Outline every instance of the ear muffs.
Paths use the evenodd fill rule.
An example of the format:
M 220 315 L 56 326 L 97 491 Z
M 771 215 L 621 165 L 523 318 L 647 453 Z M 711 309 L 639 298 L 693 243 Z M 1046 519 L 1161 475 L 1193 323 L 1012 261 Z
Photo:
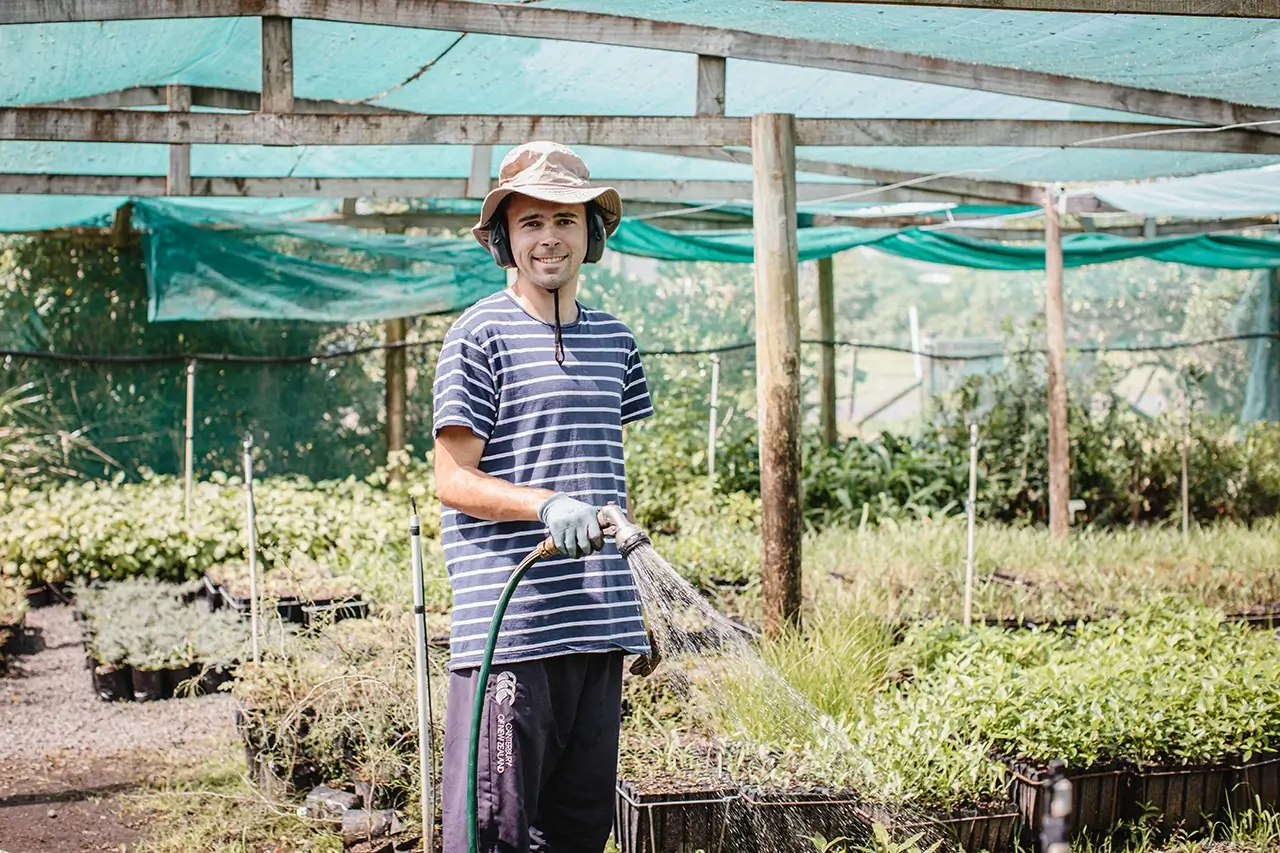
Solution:
M 587 248 L 584 263 L 598 263 L 602 258 L 607 236 L 604 215 L 593 201 L 586 204 L 586 214 L 588 234 Z
M 489 231 L 488 242 L 489 252 L 499 267 L 509 269 L 516 267 L 512 253 L 508 229 L 507 214 L 508 202 L 504 199 L 498 206 L 489 221 Z
M 505 269 L 516 268 L 510 244 L 507 217 L 507 203 L 505 199 L 497 208 L 490 219 L 488 237 L 489 252 L 499 266 Z M 595 203 L 589 201 L 586 205 L 587 233 L 587 246 L 584 263 L 598 263 L 602 258 L 607 238 L 606 225 L 604 215 Z

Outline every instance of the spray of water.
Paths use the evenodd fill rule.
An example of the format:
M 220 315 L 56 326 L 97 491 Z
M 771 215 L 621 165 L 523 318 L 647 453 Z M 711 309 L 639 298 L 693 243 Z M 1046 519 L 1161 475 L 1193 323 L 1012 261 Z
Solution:
M 722 615 L 646 543 L 632 549 L 627 559 L 638 586 L 653 639 L 663 659 L 663 678 L 682 695 L 695 717 L 720 734 L 721 763 L 729 766 L 743 793 L 733 805 L 731 824 L 721 850 L 781 853 L 867 849 L 899 853 L 927 853 L 953 844 L 949 835 L 923 815 L 875 801 L 876 781 L 872 763 L 859 751 L 847 730 L 820 710 L 763 659 L 750 632 Z M 815 838 L 847 838 L 847 845 L 814 843 Z M 876 836 L 874 822 L 890 827 L 890 838 Z M 803 778 L 803 792 L 790 783 Z

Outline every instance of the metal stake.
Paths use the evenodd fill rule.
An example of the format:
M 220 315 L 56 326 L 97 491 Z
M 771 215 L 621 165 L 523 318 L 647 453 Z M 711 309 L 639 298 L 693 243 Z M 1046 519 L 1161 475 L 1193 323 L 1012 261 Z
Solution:
M 431 772 L 434 762 L 434 734 L 431 708 L 430 675 L 425 618 L 425 594 L 419 518 L 415 498 L 411 497 L 410 533 L 416 643 L 415 654 L 417 674 L 420 778 L 421 784 L 423 851 L 434 851 L 434 792 Z
M 253 441 L 251 433 L 247 432 L 244 441 L 244 462 L 247 509 L 248 562 L 249 570 L 250 592 L 251 643 L 254 664 L 260 663 L 259 631 L 256 548 L 257 546 L 255 510 L 253 492 Z
M 715 462 L 717 427 L 718 411 L 718 390 L 720 367 L 719 354 L 711 354 L 712 365 L 711 382 L 710 409 L 707 444 L 708 472 L 708 479 L 714 485 L 715 477 Z
M 972 623 L 972 599 L 974 582 L 975 530 L 977 469 L 978 425 L 970 423 L 970 432 L 969 496 L 966 502 L 967 526 L 967 550 L 963 610 L 963 625 L 968 628 Z
M 185 461 L 184 520 L 189 523 L 191 515 L 193 482 L 194 399 L 196 362 L 193 358 L 187 365 L 187 384 L 185 428 Z

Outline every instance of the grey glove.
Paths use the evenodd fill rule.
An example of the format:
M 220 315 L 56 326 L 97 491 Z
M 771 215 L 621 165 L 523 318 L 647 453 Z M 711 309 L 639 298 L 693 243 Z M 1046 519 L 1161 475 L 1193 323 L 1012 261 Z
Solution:
M 603 549 L 605 542 L 599 521 L 597 509 L 564 493 L 556 493 L 539 507 L 538 516 L 548 528 L 559 551 L 573 558 L 583 557 Z

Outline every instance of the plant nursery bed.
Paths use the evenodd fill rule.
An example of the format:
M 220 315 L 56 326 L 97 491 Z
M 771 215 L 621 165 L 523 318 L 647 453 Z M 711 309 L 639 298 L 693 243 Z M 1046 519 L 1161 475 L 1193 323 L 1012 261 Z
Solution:
M 1227 803 L 1233 814 L 1255 809 L 1269 810 L 1280 809 L 1280 753 L 1268 752 L 1253 755 L 1248 761 L 1241 759 L 1231 764 L 1231 774 L 1227 788 Z
M 1072 783 L 1074 812 L 1072 830 L 1077 834 L 1085 830 L 1095 837 L 1110 835 L 1125 815 L 1129 780 L 1132 768 L 1128 763 L 1120 762 L 1067 771 L 1063 774 Z M 1025 826 L 1033 835 L 1038 835 L 1041 827 L 1041 817 L 1046 797 L 1050 796 L 1050 776 L 1044 768 L 1010 761 L 1007 766 L 1012 782 L 1012 798 Z
M 614 839 L 623 853 L 682 853 L 699 850 L 709 853 L 738 853 L 743 849 L 732 832 L 730 806 L 739 796 L 731 785 L 687 785 L 649 782 L 643 783 L 619 780 L 615 793 Z
M 1190 831 L 1202 829 L 1220 817 L 1225 807 L 1227 787 L 1232 773 L 1230 765 L 1224 764 L 1207 765 L 1144 765 L 1136 768 L 1131 777 L 1129 803 L 1126 816 L 1132 822 L 1148 816 L 1166 832 L 1178 828 Z
M 89 664 L 94 692 L 104 701 L 154 701 L 173 698 L 179 685 L 192 678 L 198 678 L 193 695 L 198 696 L 216 693 L 221 685 L 232 678 L 231 672 L 218 666 L 205 671 L 200 664 L 160 670 L 143 670 L 127 666 L 99 665 L 90 660 Z

